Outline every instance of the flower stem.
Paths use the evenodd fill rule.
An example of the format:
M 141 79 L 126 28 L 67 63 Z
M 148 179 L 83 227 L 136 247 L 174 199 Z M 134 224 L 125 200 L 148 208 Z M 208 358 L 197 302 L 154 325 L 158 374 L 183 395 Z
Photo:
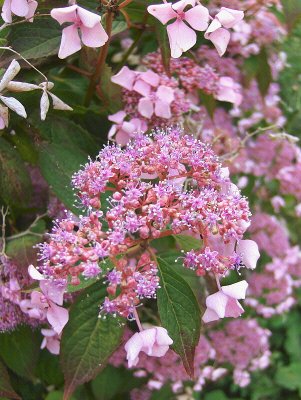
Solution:
M 94 72 L 90 79 L 90 83 L 87 91 L 84 103 L 85 106 L 89 106 L 97 85 L 100 82 L 107 55 L 111 36 L 113 19 L 115 14 L 109 9 L 106 16 L 106 30 L 108 37 L 108 39 L 104 46 L 101 48 L 96 65 L 95 71 Z
M 133 313 L 133 314 L 135 318 L 135 320 L 139 329 L 139 331 L 143 331 L 143 328 L 140 321 L 138 313 L 135 307 Z

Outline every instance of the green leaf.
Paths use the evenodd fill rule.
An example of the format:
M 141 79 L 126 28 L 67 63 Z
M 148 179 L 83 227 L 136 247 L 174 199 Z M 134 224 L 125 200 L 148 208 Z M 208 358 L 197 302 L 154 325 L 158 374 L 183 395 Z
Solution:
M 37 59 L 57 54 L 61 38 L 61 29 L 58 23 L 50 17 L 36 18 L 34 23 L 26 23 L 12 26 L 8 39 L 8 43 L 13 49 L 22 54 L 22 56 L 28 59 Z
M 179 234 L 177 235 L 173 235 L 173 236 L 175 239 L 180 248 L 186 252 L 190 251 L 191 250 L 196 250 L 200 249 L 201 245 L 202 245 L 201 240 L 202 239 L 196 239 L 195 237 L 187 235 Z
M 299 363 L 293 363 L 288 366 L 284 366 L 279 368 L 277 371 L 275 378 L 276 383 L 281 386 L 287 389 L 292 390 L 299 389 L 301 392 L 301 382 L 300 378 L 301 374 L 301 362 L 297 362 Z
M 157 293 L 159 314 L 163 325 L 167 330 L 170 336 L 174 340 L 173 348 L 180 356 L 187 372 L 192 378 L 194 371 L 194 360 L 195 348 L 198 343 L 200 335 L 200 312 L 198 304 L 194 294 L 190 286 L 175 269 L 168 259 L 158 258 L 158 263 L 160 282 L 160 288 Z
M 71 184 L 71 179 L 73 174 L 80 169 L 81 164 L 84 164 L 87 160 L 87 155 L 76 146 L 65 146 L 52 143 L 54 144 L 44 144 L 40 146 L 39 153 L 39 163 L 41 170 L 43 176 L 50 186 L 50 187 L 55 194 L 63 203 L 67 207 L 74 213 L 78 215 L 81 211 L 76 207 L 74 206 L 75 196 Z
M 9 258 L 17 265 L 21 267 L 26 267 L 35 262 L 36 260 L 36 255 L 37 251 L 32 247 L 41 241 L 40 237 L 28 234 L 22 237 L 8 241 L 6 249 L 6 253 Z
M 92 390 L 95 398 L 95 400 L 109 400 L 113 399 L 117 395 L 126 394 L 131 390 L 140 386 L 147 380 L 143 379 L 139 379 L 134 377 L 132 371 L 128 370 L 124 368 L 116 368 L 109 364 L 91 383 Z
M 11 399 L 21 399 L 19 395 L 15 392 L 11 385 L 9 375 L 6 369 L 4 364 L 0 361 L 0 396 L 6 396 L 10 398 Z
M 36 375 L 43 383 L 46 386 L 54 385 L 56 387 L 62 387 L 64 380 L 63 374 L 60 367 L 59 361 L 59 357 L 50 353 L 47 349 L 43 349 L 40 353 L 36 369 Z M 62 395 L 61 398 L 62 400 Z
M 1 333 L 0 338 L 0 355 L 8 367 L 18 375 L 32 380 L 34 377 L 34 373 L 40 348 L 41 340 L 40 335 L 29 327 L 23 326 L 12 332 L 6 333 Z
M 116 112 L 122 108 L 121 97 L 121 87 L 115 84 L 111 80 L 112 74 L 112 68 L 105 64 L 102 73 L 100 85 L 101 99 L 103 101 L 103 105 L 107 108 L 107 112 L 112 113 Z
M 229 400 L 229 399 L 224 393 L 222 390 L 215 390 L 205 395 L 204 400 Z
M 22 207 L 26 206 L 29 202 L 32 190 L 30 177 L 22 160 L 19 154 L 14 147 L 10 145 L 7 141 L 0 137 L 0 195 L 6 203 L 11 206 Z
M 170 75 L 170 60 L 171 56 L 170 51 L 170 46 L 167 33 L 166 26 L 161 23 L 160 21 L 156 20 L 154 27 L 155 27 L 155 31 L 161 54 L 162 61 L 165 71 L 167 75 Z
M 268 60 L 269 57 L 265 48 L 262 48 L 261 51 L 257 57 L 258 63 L 258 68 L 257 79 L 259 87 L 260 93 L 264 96 L 267 94 L 268 90 L 273 78 L 272 77 L 271 67 L 270 66 Z
M 283 11 L 285 18 L 286 24 L 290 32 L 299 21 L 300 21 L 301 17 L 301 0 L 282 0 L 281 3 L 282 3 Z
M 106 294 L 106 289 L 102 282 L 98 282 L 85 290 L 78 298 L 71 308 L 69 321 L 64 329 L 61 344 L 61 363 L 65 379 L 65 390 L 64 399 L 68 400 L 76 387 L 92 379 L 105 365 L 111 355 L 120 344 L 123 332 L 123 328 L 120 319 L 109 315 L 104 319 L 99 317 L 99 307 L 103 301 Z
M 213 118 L 213 116 L 216 106 L 216 102 L 215 98 L 211 95 L 206 93 L 201 90 L 199 90 L 199 95 L 201 102 L 205 107 L 210 117 Z
M 111 36 L 113 36 L 119 33 L 123 32 L 128 29 L 127 23 L 124 21 L 113 21 L 112 27 L 112 31 Z M 102 22 L 104 23 L 103 20 Z

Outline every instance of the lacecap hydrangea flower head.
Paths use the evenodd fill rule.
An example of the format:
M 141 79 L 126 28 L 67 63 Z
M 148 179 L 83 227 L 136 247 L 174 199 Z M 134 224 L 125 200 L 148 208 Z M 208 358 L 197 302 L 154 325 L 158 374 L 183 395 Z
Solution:
M 47 242 L 40 245 L 40 271 L 45 279 L 68 280 L 73 285 L 79 284 L 82 279 L 103 278 L 107 285 L 107 296 L 100 308 L 100 315 L 108 313 L 126 318 L 135 318 L 139 327 L 143 333 L 136 308 L 147 299 L 154 299 L 160 287 L 156 251 L 151 242 L 155 239 L 182 234 L 195 238 L 200 243 L 198 251 L 192 249 L 179 257 L 185 267 L 195 271 L 197 276 L 207 275 L 217 281 L 219 294 L 210 296 L 210 319 L 207 310 L 204 322 L 229 316 L 238 317 L 243 311 L 237 300 L 245 297 L 246 283 L 233 285 L 233 290 L 226 286 L 220 287 L 219 280 L 231 271 L 245 267 L 254 269 L 259 255 L 256 242 L 241 239 L 250 223 L 250 213 L 247 200 L 240 193 L 238 189 L 230 180 L 228 170 L 222 167 L 217 157 L 209 146 L 182 132 L 179 127 L 154 132 L 148 136 L 139 134 L 124 148 L 114 145 L 104 147 L 95 161 L 91 161 L 73 176 L 73 184 L 80 202 L 86 213 L 78 217 L 72 216 L 57 222 Z M 157 356 L 165 354 L 173 339 L 168 336 L 168 332 L 158 327 L 147 333 L 139 335 L 126 346 L 129 350 L 128 359 L 131 364 L 136 362 L 140 350 L 150 355 Z M 221 298 L 225 302 L 219 305 Z M 218 304 L 214 306 L 215 299 Z

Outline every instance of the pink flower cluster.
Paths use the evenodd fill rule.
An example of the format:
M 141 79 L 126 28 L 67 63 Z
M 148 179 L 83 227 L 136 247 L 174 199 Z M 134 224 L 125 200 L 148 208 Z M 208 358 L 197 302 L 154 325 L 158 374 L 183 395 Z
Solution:
M 204 249 L 200 250 L 197 270 L 223 275 L 230 269 L 239 268 L 244 265 L 254 269 L 259 255 L 255 242 L 240 240 L 249 224 L 249 212 L 247 200 L 241 196 L 238 189 L 231 183 L 227 174 L 210 148 L 191 136 L 185 135 L 176 127 L 163 132 L 158 131 L 151 136 L 138 136 L 123 149 L 115 146 L 106 146 L 99 154 L 97 160 L 89 163 L 73 177 L 73 183 L 83 207 L 88 208 L 88 214 L 77 219 L 71 216 L 58 222 L 49 237 L 49 242 L 40 245 L 41 272 L 47 277 L 58 279 L 66 279 L 70 275 L 72 284 L 78 284 L 80 275 L 89 278 L 104 275 L 108 283 L 108 296 L 101 308 L 106 312 L 117 313 L 125 317 L 132 315 L 135 307 L 142 299 L 155 297 L 158 286 L 157 267 L 148 251 L 140 253 L 141 248 L 151 240 L 165 236 L 189 231 L 204 241 Z M 196 269 L 192 252 L 185 256 L 185 267 Z M 121 259 L 115 258 L 120 254 L 124 255 Z
M 167 30 L 171 51 L 171 55 L 174 59 L 180 57 L 182 53 L 190 49 L 196 44 L 197 38 L 195 31 L 205 31 L 205 38 L 211 41 L 216 48 L 220 56 L 224 55 L 230 40 L 230 33 L 228 29 L 233 28 L 238 22 L 242 20 L 244 16 L 243 12 L 223 7 L 215 16 L 209 25 L 210 18 L 208 9 L 194 0 L 181 0 L 173 4 L 165 2 L 164 4 L 154 5 L 150 5 L 147 10 L 152 15 L 164 24 L 173 21 L 167 25 Z

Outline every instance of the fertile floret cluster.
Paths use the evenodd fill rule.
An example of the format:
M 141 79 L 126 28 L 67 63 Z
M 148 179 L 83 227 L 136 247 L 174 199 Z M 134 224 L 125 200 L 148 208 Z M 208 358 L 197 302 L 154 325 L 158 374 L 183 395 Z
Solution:
M 87 209 L 87 215 L 76 218 L 72 216 L 58 222 L 50 236 L 50 240 L 40 246 L 41 271 L 45 276 L 66 279 L 71 278 L 71 284 L 79 284 L 81 275 L 87 279 L 103 276 L 108 283 L 108 295 L 102 307 L 104 311 L 128 317 L 132 315 L 135 306 L 144 298 L 154 298 L 159 284 L 156 262 L 148 246 L 151 240 L 171 235 L 184 234 L 195 235 L 200 241 L 200 249 L 197 253 L 189 252 L 185 257 L 185 266 L 195 270 L 201 275 L 208 271 L 224 275 L 226 271 L 242 265 L 248 250 L 242 236 L 249 223 L 249 211 L 248 204 L 235 185 L 230 182 L 227 170 L 223 168 L 210 147 L 190 136 L 183 134 L 179 128 L 171 128 L 166 131 L 159 131 L 150 136 L 140 135 L 124 149 L 117 146 L 106 146 L 99 154 L 96 161 L 91 161 L 80 171 L 74 175 L 73 182 L 82 206 Z

